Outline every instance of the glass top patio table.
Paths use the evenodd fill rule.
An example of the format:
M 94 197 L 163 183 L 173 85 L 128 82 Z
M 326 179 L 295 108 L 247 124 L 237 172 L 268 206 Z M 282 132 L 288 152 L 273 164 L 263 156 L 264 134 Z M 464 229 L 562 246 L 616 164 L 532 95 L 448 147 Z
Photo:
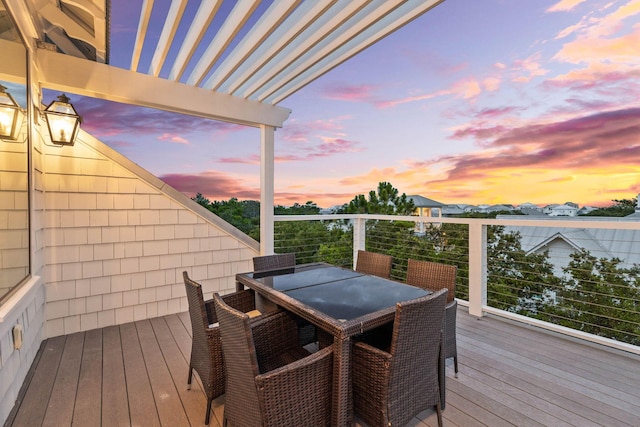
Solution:
M 390 307 L 394 307 L 396 303 L 420 297 L 429 293 L 425 290 L 390 280 L 368 275 L 351 275 L 345 274 L 345 278 L 312 286 L 300 287 L 284 292 L 289 296 L 340 321 L 346 321 Z
M 296 265 L 292 268 L 268 272 L 242 273 L 236 275 L 237 288 L 242 290 L 246 286 L 285 309 L 307 320 L 334 337 L 334 371 L 332 417 L 332 426 L 347 426 L 351 424 L 352 416 L 350 403 L 349 382 L 351 342 L 352 337 L 386 323 L 393 321 L 396 303 L 402 301 L 428 295 L 429 291 L 394 281 L 360 273 L 323 263 Z

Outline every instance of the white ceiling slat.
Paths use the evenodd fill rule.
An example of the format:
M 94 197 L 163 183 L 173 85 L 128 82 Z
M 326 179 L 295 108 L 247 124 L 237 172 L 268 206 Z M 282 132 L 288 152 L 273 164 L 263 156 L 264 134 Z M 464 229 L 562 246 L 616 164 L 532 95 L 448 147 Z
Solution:
M 55 25 L 51 25 L 45 29 L 45 30 L 49 39 L 53 41 L 60 50 L 66 54 L 81 58 L 85 58 L 84 53 L 79 50 L 76 45 L 72 43 L 70 39 L 66 37 L 62 29 Z
M 158 76 L 166 59 L 169 50 L 175 34 L 181 21 L 185 9 L 187 5 L 187 0 L 172 0 L 172 2 L 169 10 L 155 51 L 149 69 L 148 73 L 156 77 Z
M 177 55 L 168 77 L 171 80 L 179 80 L 182 76 L 188 63 L 192 58 L 195 51 L 202 39 L 223 1 L 221 0 L 206 1 L 202 0 L 197 11 L 193 22 L 188 31 Z
M 194 85 L 199 85 L 219 57 L 248 19 L 260 2 L 260 0 L 247 0 L 237 2 L 233 9 L 212 41 L 196 65 L 187 81 L 187 84 Z
M 133 50 L 130 71 L 137 71 L 140 58 L 151 14 L 153 8 L 154 0 L 143 0 L 139 23 Z
M 327 0 L 323 1 L 306 2 L 300 5 L 265 42 L 249 56 L 245 62 L 228 78 L 224 85 L 219 86 L 219 90 L 229 93 L 233 93 L 238 87 L 257 72 L 262 73 L 262 68 L 270 59 L 287 46 L 297 43 L 298 36 L 324 13 L 329 8 L 335 3 L 335 0 Z
M 61 11 L 55 4 L 49 3 L 45 3 L 38 11 L 45 20 L 54 25 L 62 29 L 63 28 L 68 35 L 72 37 L 83 41 L 96 47 L 96 40 L 93 34 L 91 34 L 74 20 Z M 104 46 L 104 37 L 101 43 Z
M 185 15 L 188 0 L 172 0 L 166 16 L 158 17 L 153 13 L 155 0 L 139 0 L 135 2 L 120 2 L 126 13 L 140 13 L 135 41 L 132 47 L 130 70 L 111 71 L 114 67 L 100 68 L 89 60 L 73 69 L 71 59 L 62 55 L 53 61 L 48 53 L 36 54 L 46 62 L 37 66 L 42 69 L 55 63 L 55 71 L 42 80 L 58 88 L 92 96 L 254 126 L 269 125 L 279 127 L 286 118 L 281 108 L 276 105 L 309 83 L 445 0 L 199 0 L 196 15 Z M 108 44 L 106 0 L 3 0 L 10 12 L 16 14 L 22 34 L 36 33 L 33 37 L 26 36 L 32 47 L 48 33 L 59 49 L 74 55 L 81 55 L 70 37 L 88 42 L 95 48 L 98 62 L 106 57 Z M 162 30 L 154 50 L 146 38 L 149 30 L 163 25 Z M 138 72 L 144 48 L 153 53 L 148 70 Z M 71 8 L 68 14 L 56 7 L 60 1 Z M 163 70 L 169 70 L 169 79 L 158 79 Z M 173 46 L 177 52 L 175 58 L 168 56 Z M 203 46 L 203 41 L 210 33 L 212 40 Z M 178 40 L 178 32 L 186 33 L 183 40 Z M 124 46 L 108 46 L 113 50 Z M 100 82 L 101 75 L 108 83 Z
M 274 30 L 291 12 L 291 9 L 298 4 L 301 0 L 280 0 L 272 3 L 253 28 L 251 32 L 247 34 L 231 53 L 208 79 L 204 82 L 203 87 L 216 90 L 221 83 L 244 62 L 255 50 Z
M 310 50 L 296 60 L 288 69 L 286 73 L 279 74 L 277 79 L 275 79 L 263 86 L 260 90 L 250 97 L 262 101 L 278 89 L 287 84 L 297 76 L 303 73 L 332 52 L 355 37 L 367 28 L 405 2 L 402 0 L 377 0 L 369 3 L 351 18 L 317 44 Z
M 297 59 L 311 48 L 328 34 L 332 32 L 341 25 L 354 14 L 367 4 L 369 0 L 352 0 L 348 2 L 339 2 L 333 6 L 331 10 L 326 13 L 305 30 L 305 34 L 301 34 L 300 38 L 300 42 L 296 44 L 292 43 L 288 45 L 268 62 L 258 74 L 254 74 L 250 79 L 244 82 L 230 93 L 237 96 L 241 96 L 247 98 L 255 92 L 267 82 L 286 69 Z
M 408 23 L 445 0 L 416 0 L 407 2 L 383 18 L 374 25 L 370 27 L 358 37 L 334 50 L 326 56 L 324 61 L 307 70 L 282 87 L 278 89 L 268 96 L 258 99 L 262 102 L 276 104 L 335 67 L 368 47 L 387 35 Z

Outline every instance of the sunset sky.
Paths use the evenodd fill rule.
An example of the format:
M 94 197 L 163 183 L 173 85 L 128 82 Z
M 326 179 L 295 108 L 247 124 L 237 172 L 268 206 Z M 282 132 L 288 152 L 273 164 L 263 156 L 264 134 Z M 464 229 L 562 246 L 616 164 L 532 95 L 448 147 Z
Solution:
M 356 195 L 376 188 L 379 181 L 390 181 L 401 193 L 421 195 L 445 203 L 491 204 L 532 202 L 541 205 L 571 201 L 583 205 L 609 205 L 612 199 L 633 198 L 640 192 L 640 0 L 448 0 L 278 104 L 293 110 L 290 117 L 276 134 L 275 204 L 288 205 L 312 201 L 323 207 L 347 203 Z M 73 96 L 72 101 L 85 120 L 82 128 L 189 196 L 199 191 L 212 200 L 259 199 L 259 133 L 256 129 Z M 111 64 L 128 68 L 138 15 L 126 13 L 130 0 L 112 0 Z

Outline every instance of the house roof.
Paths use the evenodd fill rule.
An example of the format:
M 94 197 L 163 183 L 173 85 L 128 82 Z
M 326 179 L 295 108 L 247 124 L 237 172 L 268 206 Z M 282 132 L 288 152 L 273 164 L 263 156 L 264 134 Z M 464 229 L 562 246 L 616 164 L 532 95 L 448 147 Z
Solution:
M 594 256 L 601 258 L 618 258 L 622 260 L 624 265 L 640 264 L 640 230 L 601 228 L 584 228 L 549 226 L 505 226 L 505 232 L 519 232 L 521 236 L 521 248 L 528 253 L 533 253 L 557 239 L 563 240 L 576 250 L 583 248 L 587 250 Z M 594 223 L 614 220 L 622 222 L 633 221 L 633 219 L 626 217 L 575 217 L 567 218 L 559 217 L 547 218 L 522 216 L 517 219 L 524 219 L 554 222 L 569 221 L 574 222 L 578 221 Z M 498 215 L 497 219 L 509 219 L 513 217 Z
M 444 204 L 428 198 L 418 195 L 411 195 L 406 198 L 413 200 L 415 207 L 420 208 L 443 208 Z
M 322 75 L 434 7 L 445 0 L 277 0 L 204 0 L 198 3 L 185 0 L 145 0 L 141 2 L 120 2 L 112 6 L 110 0 L 5 0 L 14 16 L 27 14 L 31 19 L 20 19 L 19 27 L 24 27 L 27 21 L 30 28 L 22 31 L 26 36 L 53 43 L 59 52 L 38 52 L 39 60 L 46 62 L 43 84 L 54 89 L 128 103 L 252 125 L 266 124 L 280 126 L 290 112 L 286 109 L 272 108 Z M 109 29 L 112 7 L 127 7 L 126 13 L 139 18 L 135 38 L 129 46 L 110 46 Z M 116 72 L 106 64 L 115 51 L 123 49 L 131 60 L 127 67 L 130 73 Z M 93 60 L 92 65 L 71 61 L 73 57 Z M 170 91 L 167 97 L 151 96 L 147 93 Z M 243 115 L 241 110 L 256 109 L 254 116 Z M 188 97 L 189 102 L 180 105 L 179 94 Z M 192 90 L 176 91 L 176 83 Z M 214 107 L 220 103 L 232 106 L 226 109 Z M 148 78 L 134 78 L 131 74 L 143 75 Z M 171 84 L 159 84 L 158 79 Z

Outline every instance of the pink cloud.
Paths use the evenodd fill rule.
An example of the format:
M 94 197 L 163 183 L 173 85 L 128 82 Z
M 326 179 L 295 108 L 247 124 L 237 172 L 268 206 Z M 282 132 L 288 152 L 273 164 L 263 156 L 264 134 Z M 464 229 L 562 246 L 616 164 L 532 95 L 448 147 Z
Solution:
M 166 133 L 163 134 L 157 137 L 158 140 L 188 145 L 190 143 L 186 139 L 178 135 Z
M 219 158 L 217 161 L 221 163 L 234 164 L 243 164 L 260 165 L 260 156 L 256 154 L 251 155 L 246 157 L 227 157 Z
M 526 126 L 507 130 L 502 134 L 495 128 L 491 134 L 477 133 L 477 137 L 486 141 L 489 150 L 483 153 L 473 153 L 444 157 L 437 161 L 445 161 L 451 165 L 449 176 L 458 180 L 482 177 L 489 171 L 504 169 L 527 168 L 561 169 L 566 168 L 584 168 L 607 164 L 610 168 L 616 165 L 636 165 L 640 163 L 640 108 L 629 109 L 602 113 L 561 122 Z M 487 142 L 487 135 L 495 138 Z
M 578 5 L 584 2 L 586 0 L 562 0 L 547 9 L 548 10 L 545 11 L 550 12 L 569 11 L 573 9 Z
M 193 198 L 198 192 L 211 200 L 227 200 L 233 197 L 240 199 L 247 199 L 256 200 L 260 198 L 260 189 L 232 176 L 218 171 L 206 171 L 198 174 L 171 174 L 160 176 L 161 181 L 162 180 L 177 190 L 182 192 Z
M 435 92 L 420 95 L 416 95 L 394 100 L 379 101 L 374 104 L 379 108 L 384 108 L 393 107 L 397 105 L 425 100 L 443 96 L 452 96 L 456 98 L 469 99 L 475 98 L 481 94 L 482 90 L 480 83 L 474 78 L 468 77 L 454 83 L 450 88 Z
M 337 83 L 334 83 L 327 85 L 322 89 L 322 96 L 329 99 L 357 102 L 371 102 L 373 98 L 373 94 L 379 87 L 375 85 L 346 85 Z
M 523 60 L 515 60 L 512 68 L 515 75 L 512 81 L 520 83 L 526 83 L 532 80 L 533 78 L 547 74 L 548 70 L 544 69 L 539 62 L 540 54 L 536 54 Z
M 122 134 L 147 135 L 176 135 L 176 129 L 183 129 L 185 134 L 193 132 L 231 132 L 247 129 L 243 126 L 191 116 L 122 104 L 96 99 L 84 97 L 74 101 L 74 105 L 83 118 L 82 128 L 99 138 L 113 137 Z
M 282 139 L 289 142 L 306 142 L 319 135 L 324 134 L 335 134 L 342 135 L 344 127 L 341 122 L 350 118 L 347 116 L 330 119 L 301 122 L 294 119 L 287 121 L 287 122 L 281 131 L 283 136 Z

